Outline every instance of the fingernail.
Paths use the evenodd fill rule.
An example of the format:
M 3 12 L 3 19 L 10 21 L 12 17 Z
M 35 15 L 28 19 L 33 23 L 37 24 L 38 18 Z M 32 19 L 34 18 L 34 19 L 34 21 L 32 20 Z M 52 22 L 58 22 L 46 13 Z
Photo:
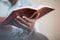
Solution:
M 25 16 L 21 16 L 24 18 L 25 18 Z
M 20 18 L 18 15 L 16 18 Z

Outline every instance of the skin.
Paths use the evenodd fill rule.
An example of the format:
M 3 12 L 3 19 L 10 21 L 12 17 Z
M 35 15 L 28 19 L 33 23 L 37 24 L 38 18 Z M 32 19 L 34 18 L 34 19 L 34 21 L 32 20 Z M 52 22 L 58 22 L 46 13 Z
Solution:
M 14 25 L 14 26 L 20 27 L 20 26 L 24 28 L 31 29 L 31 30 L 34 29 L 34 25 L 40 14 L 40 13 L 33 14 L 33 12 L 35 12 L 35 10 L 32 9 L 26 8 L 25 9 L 21 9 L 19 11 L 17 10 L 12 12 L 11 15 L 4 22 L 5 24 L 7 24 L 7 25 L 11 23 L 14 23 L 10 25 Z M 29 14 L 31 15 L 31 14 L 33 14 L 32 16 L 29 17 Z M 21 15 L 26 15 L 21 17 Z M 9 22 L 9 20 L 12 20 Z M 7 23 L 8 21 L 9 23 Z M 22 12 L 22 11 L 24 11 Z M 28 11 L 27 10 L 28 10 Z M 28 14 L 27 14 L 28 13 Z M 13 20 L 14 20 L 14 21 Z M 12 22 L 13 21 L 13 22 Z
M 15 5 L 17 1 L 18 0 L 9 0 L 9 1 L 11 4 L 11 6 Z
M 13 20 L 17 21 L 13 23 L 16 24 L 18 24 L 24 27 L 31 29 L 33 29 L 34 25 L 34 24 L 37 19 L 31 19 L 25 16 L 19 17 L 21 16 L 18 16 Z M 5 17 L 1 17 L 0 19 L 0 23 L 1 23 L 7 18 Z M 21 22 L 22 20 L 22 24 Z M 37 16 L 36 15 L 36 17 L 37 17 Z M 19 20 L 20 20 L 20 21 L 19 22 Z
M 13 19 L 14 18 L 15 22 L 13 23 L 13 25 L 16 25 L 18 27 L 18 26 L 22 26 L 26 28 L 33 29 L 34 28 L 34 25 L 37 19 L 43 16 L 49 12 L 53 10 L 52 8 L 44 7 L 37 11 L 37 10 L 29 9 L 30 8 L 20 9 L 20 10 L 13 11 L 10 16 L 7 18 L 7 20 L 5 20 L 6 18 L 5 17 L 0 18 L 0 21 L 1 23 L 5 20 L 5 23 L 6 23 L 6 21 L 8 22 L 9 20 L 11 20 L 11 18 Z M 21 15 L 26 15 L 21 17 Z M 35 12 L 35 14 L 33 14 Z M 9 24 L 7 23 L 7 25 Z M 12 22 L 9 22 L 12 23 Z M 43 11 L 45 11 L 43 12 Z M 29 17 L 29 16 L 31 16 Z M 23 12 L 22 12 L 23 11 Z M 28 13 L 28 14 L 27 14 Z M 32 14 L 32 15 L 31 14 Z M 15 18 L 14 17 L 15 17 Z
M 16 14 L 16 11 L 15 14 L 14 14 L 14 12 L 13 12 L 13 15 L 10 15 L 10 17 L 8 17 L 8 20 L 6 20 L 7 22 L 9 22 L 10 18 L 14 18 L 15 22 L 13 22 L 15 26 L 16 25 L 18 27 L 18 26 L 21 26 L 25 28 L 26 28 L 31 30 L 34 31 L 34 24 L 35 24 L 36 20 L 44 15 L 47 13 L 53 10 L 53 9 L 50 9 L 50 8 L 43 8 L 38 11 L 36 9 L 35 14 L 32 14 L 32 16 L 29 15 L 31 14 L 31 12 L 28 12 L 28 13 L 30 13 L 30 14 L 28 14 L 28 16 L 30 16 L 30 17 L 27 17 L 27 14 L 24 16 L 21 17 L 21 15 L 19 15 L 20 13 L 14 18 L 14 15 Z M 6 28 L 8 29 L 8 27 L 9 27 L 10 30 L 12 30 L 12 29 L 10 29 L 11 26 L 9 26 L 8 23 L 7 26 L 4 25 L 0 26 L 0 30 L 2 26 L 2 30 L 1 31 L 3 31 L 2 34 L 4 34 L 4 31 L 7 31 L 3 29 L 6 29 Z M 5 22 L 5 19 L 7 19 L 6 17 L 0 17 L 0 24 L 2 24 L 3 22 Z M 22 10 L 22 12 L 21 13 L 23 13 L 24 12 L 24 15 L 26 11 L 25 10 Z M 12 7 L 15 4 L 11 3 L 12 4 Z M 34 36 L 32 37 L 33 40 Z M 21 10 L 19 10 L 19 13 Z M 10 34 L 6 32 L 5 33 Z M 11 24 L 12 22 L 10 22 Z M 28 10 L 31 11 L 31 10 Z M 5 35 L 8 36 L 8 35 Z M 47 11 L 47 10 L 49 10 Z M 18 11 L 17 12 L 18 13 Z M 43 11 L 45 11 L 43 12 Z M 36 11 L 37 11 L 37 12 Z M 8 26 L 8 27 L 7 27 Z M 3 30 L 4 30 L 4 31 Z M 9 31 L 9 30 L 8 30 Z M 11 35 L 12 36 L 12 35 Z M 14 35 L 15 36 L 15 35 Z M 16 36 L 17 37 L 17 36 Z M 19 37 L 19 36 L 18 36 Z M 12 37 L 13 38 L 13 37 Z M 38 37 L 39 38 L 39 37 Z M 43 38 L 42 39 L 43 39 Z
M 16 5 L 16 1 L 18 0 L 9 0 L 9 1 L 11 4 L 12 7 L 15 3 Z M 0 17 L 0 23 L 2 23 L 6 18 L 7 17 Z
M 15 20 L 14 24 L 18 24 L 22 26 L 27 28 L 32 29 L 34 28 L 34 25 L 37 19 L 37 18 L 36 17 L 38 16 L 35 17 L 36 19 L 31 19 L 25 16 L 19 17 L 21 16 L 17 16 L 14 20 Z M 5 17 L 1 17 L 0 19 L 0 23 L 1 23 L 7 18 Z M 20 20 L 20 21 L 19 22 L 19 20 Z M 22 21 L 22 22 L 21 23 L 21 21 Z
M 27 28 L 32 29 L 34 28 L 34 24 L 37 19 L 32 19 L 29 18 L 25 16 L 19 17 L 21 16 L 18 16 L 13 20 L 17 21 L 13 24 L 17 24 L 17 23 L 22 26 Z M 12 7 L 16 2 L 16 0 L 9 0 L 9 1 L 11 4 Z M 7 18 L 5 17 L 0 17 L 0 24 Z M 38 19 L 37 15 L 35 18 L 37 17 Z M 20 19 L 21 21 L 19 21 Z M 20 22 L 22 21 L 22 23 Z M 8 26 L 9 26 L 9 25 L 8 24 Z
M 22 26 L 28 28 L 32 30 L 34 27 L 34 25 L 37 19 L 31 19 L 25 16 L 22 17 L 18 16 L 15 18 L 16 23 L 17 23 Z M 20 21 L 19 22 L 19 20 L 20 20 Z M 21 21 L 22 21 L 22 22 L 21 23 Z
M 6 18 L 7 17 L 0 17 L 0 23 L 2 23 Z
M 17 0 L 9 0 L 9 1 L 11 4 L 11 6 L 15 5 Z M 6 18 L 7 17 L 0 17 L 0 23 L 2 23 Z
M 49 12 L 53 10 L 52 8 L 44 7 L 39 10 L 35 10 L 34 9 L 35 14 L 30 15 L 31 13 L 32 12 L 33 14 L 32 10 L 33 12 L 33 9 L 30 10 L 30 9 L 25 9 L 17 10 L 18 16 L 15 16 L 17 17 L 13 20 L 15 20 L 14 25 L 18 26 L 17 25 L 18 23 L 20 27 L 21 26 L 31 29 L 35 28 L 34 27 L 34 23 L 35 25 L 36 20 L 42 16 L 43 16 Z M 11 6 L 15 5 L 17 0 L 9 0 L 9 1 L 11 4 Z M 2 23 L 6 18 L 7 17 L 0 17 L 0 23 Z M 13 17 L 16 13 L 17 12 L 13 12 L 13 15 L 10 17 Z M 21 18 L 21 14 L 26 15 L 24 16 L 22 16 Z M 28 15 L 26 13 L 30 13 Z M 27 16 L 31 16 L 29 17 L 25 17 Z M 9 20 L 11 19 L 9 18 L 8 16 Z M 27 11 L 29 10 L 29 12 Z M 25 12 L 25 10 L 26 10 L 26 11 Z M 19 12 L 18 13 L 18 11 L 19 11 Z M 22 11 L 23 11 L 23 12 L 22 13 Z M 43 11 L 44 11 L 44 12 L 43 13 Z M 7 21 L 8 21 L 8 20 L 7 19 Z M 20 20 L 20 21 L 19 22 L 19 20 Z

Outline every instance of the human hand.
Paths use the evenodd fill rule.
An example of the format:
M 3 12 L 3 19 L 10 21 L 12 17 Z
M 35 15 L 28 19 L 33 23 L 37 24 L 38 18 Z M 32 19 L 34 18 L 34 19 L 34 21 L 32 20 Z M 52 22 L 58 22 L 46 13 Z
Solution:
M 32 19 L 25 16 L 19 17 L 21 16 L 17 16 L 15 19 L 14 25 L 18 26 L 17 25 L 24 27 L 24 28 L 33 29 L 34 27 L 35 21 L 38 19 Z

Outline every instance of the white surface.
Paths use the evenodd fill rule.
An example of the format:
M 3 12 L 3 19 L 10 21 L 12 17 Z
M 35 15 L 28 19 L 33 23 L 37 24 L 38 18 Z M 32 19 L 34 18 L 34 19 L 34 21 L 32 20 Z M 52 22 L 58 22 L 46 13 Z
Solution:
M 60 0 L 30 0 L 35 8 L 40 7 L 38 6 L 45 5 L 50 6 L 54 8 L 55 8 L 55 10 L 46 15 L 38 20 L 36 24 L 36 31 L 40 32 L 47 36 L 50 40 L 60 40 Z

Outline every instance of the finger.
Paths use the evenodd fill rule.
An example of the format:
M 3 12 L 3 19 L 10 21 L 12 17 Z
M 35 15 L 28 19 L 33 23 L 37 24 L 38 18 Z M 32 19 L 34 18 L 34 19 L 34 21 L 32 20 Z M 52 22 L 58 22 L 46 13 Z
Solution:
M 40 14 L 39 11 L 35 12 L 30 18 L 35 18 L 35 19 L 39 18 Z
M 19 20 L 23 22 L 21 23 L 23 23 L 28 26 L 30 26 L 31 23 L 28 22 L 24 19 L 19 16 L 17 16 L 17 19 L 19 19 L 18 22 Z
M 15 19 L 16 22 L 22 26 L 27 27 L 26 25 L 19 21 L 20 20 Z
M 28 27 L 23 26 L 20 24 L 15 20 L 17 22 L 13 22 L 14 26 L 15 26 L 19 28 L 28 29 Z
M 31 19 L 30 19 L 25 16 L 22 17 L 27 21 L 31 23 Z
M 16 21 L 15 24 L 17 27 L 27 29 L 25 28 L 29 29 L 28 26 L 20 22 L 16 19 L 14 20 Z
M 34 17 L 35 19 L 39 18 L 40 14 L 41 13 L 36 13 L 36 16 Z
M 17 23 L 18 22 L 15 22 L 13 23 L 15 27 L 21 28 L 25 30 L 30 30 L 30 28 L 23 26 L 22 25 Z M 16 20 L 15 19 L 15 21 L 16 21 Z
M 25 28 L 30 29 L 30 27 L 26 25 L 19 21 L 20 20 L 15 19 L 15 21 L 18 23 L 14 24 L 18 27 L 21 27 L 25 29 Z M 17 24 L 18 24 L 18 25 L 17 26 Z
M 25 16 L 23 16 L 24 19 L 31 23 L 33 23 L 37 20 L 36 19 L 32 19 L 28 18 Z M 31 24 L 30 23 L 30 25 L 31 25 Z
M 30 18 L 33 18 L 36 14 L 36 12 L 33 14 L 32 15 Z

